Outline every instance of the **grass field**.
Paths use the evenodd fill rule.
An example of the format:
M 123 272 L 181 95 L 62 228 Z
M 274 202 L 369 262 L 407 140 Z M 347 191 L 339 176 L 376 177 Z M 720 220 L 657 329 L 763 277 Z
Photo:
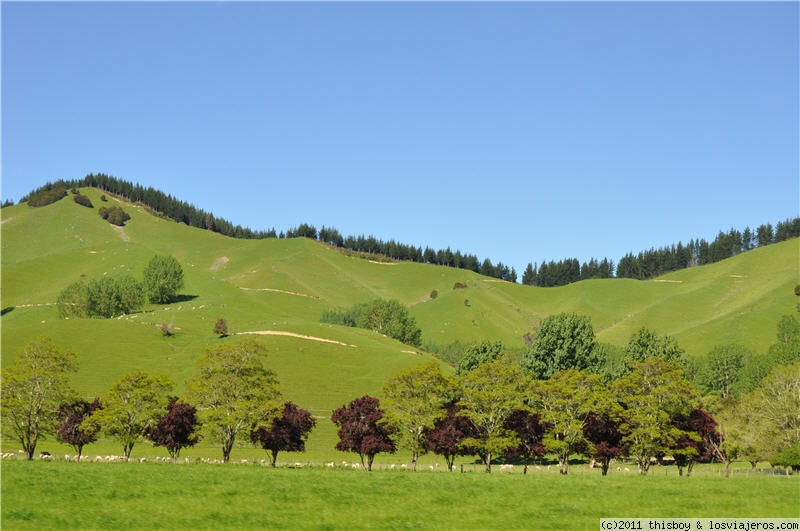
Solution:
M 140 463 L 92 463 L 3 461 L 2 525 L 4 529 L 383 529 L 413 528 L 436 529 L 598 529 L 601 517 L 646 518 L 745 517 L 800 518 L 800 477 L 736 474 L 728 479 L 700 470 L 690 478 L 655 474 L 643 477 L 614 473 L 602 478 L 598 471 L 560 476 L 556 473 L 470 473 L 378 471 L 369 474 L 362 471 L 324 468 L 272 469 L 254 464 L 229 465 Z

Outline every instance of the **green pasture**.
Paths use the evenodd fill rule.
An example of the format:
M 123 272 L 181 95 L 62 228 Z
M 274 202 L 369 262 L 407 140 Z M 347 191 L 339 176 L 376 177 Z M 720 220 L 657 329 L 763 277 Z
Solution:
M 327 419 L 331 410 L 364 393 L 377 393 L 387 378 L 402 370 L 431 359 L 431 355 L 373 332 L 319 323 L 324 310 L 347 307 L 379 297 L 395 298 L 406 304 L 422 329 L 424 344 L 446 345 L 457 340 L 463 344 L 484 339 L 499 340 L 518 353 L 524 349 L 523 335 L 534 331 L 545 316 L 566 311 L 590 314 L 599 340 L 622 348 L 634 331 L 644 325 L 662 334 L 673 334 L 691 357 L 704 356 L 715 344 L 737 342 L 763 353 L 773 343 L 779 317 L 795 311 L 794 285 L 799 282 L 800 240 L 793 240 L 755 250 L 717 264 L 680 271 L 652 281 L 616 279 L 586 281 L 559 288 L 537 288 L 502 282 L 459 269 L 412 263 L 387 263 L 355 256 L 307 239 L 237 240 L 156 217 L 138 205 L 121 204 L 132 217 L 121 230 L 98 217 L 101 191 L 83 188 L 96 207 L 92 210 L 75 204 L 71 195 L 47 207 L 31 208 L 24 204 L 3 208 L 0 238 L 2 245 L 2 364 L 11 362 L 23 346 L 38 336 L 50 336 L 60 347 L 77 353 L 80 370 L 73 378 L 74 388 L 87 397 L 101 395 L 121 375 L 136 368 L 171 377 L 179 394 L 203 350 L 214 344 L 239 340 L 236 335 L 221 340 L 212 333 L 215 320 L 225 317 L 233 334 L 269 331 L 309 336 L 313 339 L 281 335 L 257 335 L 268 351 L 267 365 L 276 371 L 285 397 Z M 140 278 L 149 259 L 156 253 L 174 255 L 184 267 L 185 281 L 181 302 L 164 306 L 148 305 L 141 312 L 116 319 L 59 319 L 55 303 L 60 292 L 73 281 L 128 273 Z M 175 336 L 164 337 L 158 327 L 161 323 L 172 327 Z
M 383 470 L 370 473 L 352 469 L 317 467 L 271 469 L 257 464 L 203 464 L 31 462 L 3 461 L 2 480 L 2 524 L 4 529 L 388 529 L 409 528 L 432 529 L 597 529 L 602 517 L 692 517 L 800 517 L 798 477 L 738 474 L 726 479 L 710 473 L 687 477 L 614 473 L 604 478 L 597 471 L 559 476 L 556 472 L 533 471 L 526 475 L 519 473 L 446 472 Z

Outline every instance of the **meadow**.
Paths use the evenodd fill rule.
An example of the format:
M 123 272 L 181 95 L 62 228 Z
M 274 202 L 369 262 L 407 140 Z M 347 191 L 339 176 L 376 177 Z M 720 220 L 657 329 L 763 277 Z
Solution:
M 0 336 L 2 365 L 10 364 L 23 346 L 38 336 L 50 336 L 60 348 L 77 353 L 79 369 L 70 382 L 84 398 L 102 395 L 121 374 L 138 369 L 172 378 L 178 395 L 196 370 L 195 362 L 206 347 L 242 338 L 236 334 L 268 331 L 277 335 L 257 335 L 268 351 L 266 365 L 277 373 L 283 396 L 315 414 L 319 421 L 307 444 L 308 454 L 281 454 L 277 470 L 259 466 L 266 453 L 241 440 L 228 465 L 195 464 L 196 459 L 221 458 L 220 448 L 207 441 L 183 452 L 193 463 L 174 466 L 151 461 L 167 452 L 142 441 L 133 449 L 133 461 L 146 457 L 147 463 L 87 463 L 2 460 L 2 524 L 4 529 L 301 528 L 596 529 L 602 517 L 800 517 L 799 478 L 740 473 L 725 481 L 716 466 L 700 466 L 691 478 L 678 478 L 675 468 L 656 469 L 645 477 L 620 472 L 604 478 L 584 465 L 572 467 L 568 477 L 545 473 L 482 473 L 466 459 L 466 474 L 443 472 L 441 457 L 425 455 L 416 474 L 398 470 L 409 455 L 377 456 L 375 473 L 324 467 L 321 463 L 356 460 L 353 455 L 334 451 L 337 435 L 329 413 L 365 392 L 376 396 L 387 379 L 402 370 L 435 358 L 423 349 L 414 349 L 374 332 L 320 323 L 321 313 L 382 297 L 401 300 L 423 330 L 423 345 L 498 339 L 516 353 L 525 349 L 524 335 L 533 332 L 544 317 L 564 311 L 590 315 L 599 340 L 620 349 L 642 325 L 676 338 L 691 359 L 703 357 L 714 345 L 737 342 L 763 354 L 774 340 L 779 318 L 794 311 L 800 238 L 761 248 L 715 264 L 679 271 L 651 281 L 623 279 L 590 280 L 558 288 L 537 288 L 488 279 L 468 271 L 423 264 L 379 262 L 353 256 L 308 239 L 236 240 L 155 217 L 139 206 L 121 203 L 132 217 L 123 229 L 114 228 L 97 215 L 101 192 L 84 188 L 96 208 L 81 207 L 69 197 L 41 209 L 18 205 L 2 209 L 2 332 Z M 127 273 L 138 277 L 153 254 L 170 254 L 181 262 L 186 277 L 181 303 L 147 306 L 141 312 L 116 319 L 59 319 L 54 302 L 65 287 L 76 280 Z M 84 448 L 88 455 L 120 455 L 121 445 L 106 438 Z M 59 457 L 74 451 L 49 437 L 36 448 Z M 218 317 L 228 320 L 234 335 L 220 339 L 211 330 Z M 159 330 L 160 323 L 171 326 L 175 335 L 166 338 Z M 16 452 L 19 443 L 5 441 L 3 452 Z M 295 460 L 316 467 L 288 468 Z
M 380 470 L 371 473 L 341 468 L 270 468 L 255 464 L 82 463 L 5 460 L 2 466 L 2 524 L 4 529 L 402 529 L 597 529 L 601 517 L 661 517 L 665 518 L 724 517 L 800 518 L 800 477 L 741 473 L 727 479 L 719 477 L 716 467 L 699 467 L 692 477 L 678 477 L 673 468 L 668 476 L 657 472 L 647 476 L 611 472 L 606 478 L 587 468 L 562 477 L 554 471 L 500 473 Z

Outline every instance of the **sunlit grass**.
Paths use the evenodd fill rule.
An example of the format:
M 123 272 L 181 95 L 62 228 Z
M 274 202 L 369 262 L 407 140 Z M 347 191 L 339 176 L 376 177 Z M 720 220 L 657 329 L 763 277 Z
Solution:
M 553 471 L 532 471 L 526 476 L 519 473 L 443 472 L 364 471 L 336 468 L 273 469 L 255 464 L 237 464 L 89 463 L 4 461 L 2 467 L 2 524 L 4 529 L 293 529 L 427 528 L 433 529 L 596 529 L 602 517 L 799 517 L 800 477 L 736 474 L 728 479 L 701 473 L 689 478 L 655 474 L 644 477 L 619 473 L 601 477 L 597 471 L 560 476 Z

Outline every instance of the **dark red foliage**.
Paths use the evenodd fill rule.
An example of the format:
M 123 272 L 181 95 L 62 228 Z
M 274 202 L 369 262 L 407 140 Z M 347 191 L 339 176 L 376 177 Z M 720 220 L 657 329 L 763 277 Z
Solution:
M 305 441 L 316 423 L 310 412 L 300 408 L 292 402 L 286 402 L 281 416 L 275 419 L 269 427 L 259 426 L 250 432 L 250 439 L 255 444 L 260 444 L 263 449 L 271 452 L 271 464 L 274 468 L 279 451 L 286 451 L 305 452 Z
M 358 453 L 364 467 L 367 471 L 371 470 L 372 463 L 375 455 L 381 452 L 395 452 L 395 446 L 390 437 L 394 430 L 389 426 L 378 423 L 383 415 L 378 398 L 365 395 L 354 400 L 347 405 L 333 411 L 331 419 L 339 427 L 338 434 L 340 440 L 336 446 L 337 450 Z
M 691 411 L 688 417 L 684 415 L 678 415 L 672 425 L 684 432 L 678 439 L 675 445 L 674 457 L 679 468 L 687 467 L 690 473 L 693 462 L 711 462 L 715 456 L 715 448 L 718 448 L 721 442 L 721 436 L 717 430 L 717 423 L 713 417 L 701 407 Z M 692 448 L 695 452 L 686 452 Z
M 545 453 L 545 448 L 541 441 L 547 427 L 546 423 L 541 423 L 539 414 L 520 409 L 511 414 L 504 424 L 505 428 L 516 433 L 519 443 L 518 445 L 510 448 L 505 452 L 506 457 L 521 457 L 524 461 L 524 468 L 523 473 L 527 473 L 529 461 L 532 456 L 542 457 Z
M 455 455 L 471 455 L 473 451 L 462 448 L 461 443 L 464 439 L 474 436 L 476 431 L 472 422 L 466 418 L 458 415 L 460 408 L 456 402 L 450 402 L 445 406 L 447 415 L 436 422 L 432 430 L 427 431 L 426 436 L 428 443 L 428 449 L 438 455 L 442 455 L 445 459 L 449 470 L 452 471 Z
M 190 404 L 172 399 L 168 405 L 167 412 L 149 432 L 149 437 L 155 446 L 161 446 L 166 447 L 174 462 L 179 455 L 182 448 L 194 446 L 200 440 L 196 433 L 199 423 L 196 415 L 197 411 L 195 407 Z
M 58 421 L 56 428 L 56 437 L 58 441 L 72 446 L 75 450 L 79 460 L 82 453 L 82 449 L 84 445 L 89 444 L 96 441 L 99 431 L 99 426 L 87 426 L 81 429 L 82 422 L 95 410 L 101 408 L 99 398 L 96 398 L 90 403 L 83 400 L 78 400 L 70 404 L 63 405 L 59 408 Z
M 627 450 L 622 441 L 623 437 L 619 430 L 619 422 L 613 420 L 607 415 L 602 415 L 591 413 L 588 416 L 584 424 L 583 431 L 586 438 L 594 447 L 594 459 L 601 464 L 603 476 L 607 474 L 610 463 L 612 459 L 626 455 Z

